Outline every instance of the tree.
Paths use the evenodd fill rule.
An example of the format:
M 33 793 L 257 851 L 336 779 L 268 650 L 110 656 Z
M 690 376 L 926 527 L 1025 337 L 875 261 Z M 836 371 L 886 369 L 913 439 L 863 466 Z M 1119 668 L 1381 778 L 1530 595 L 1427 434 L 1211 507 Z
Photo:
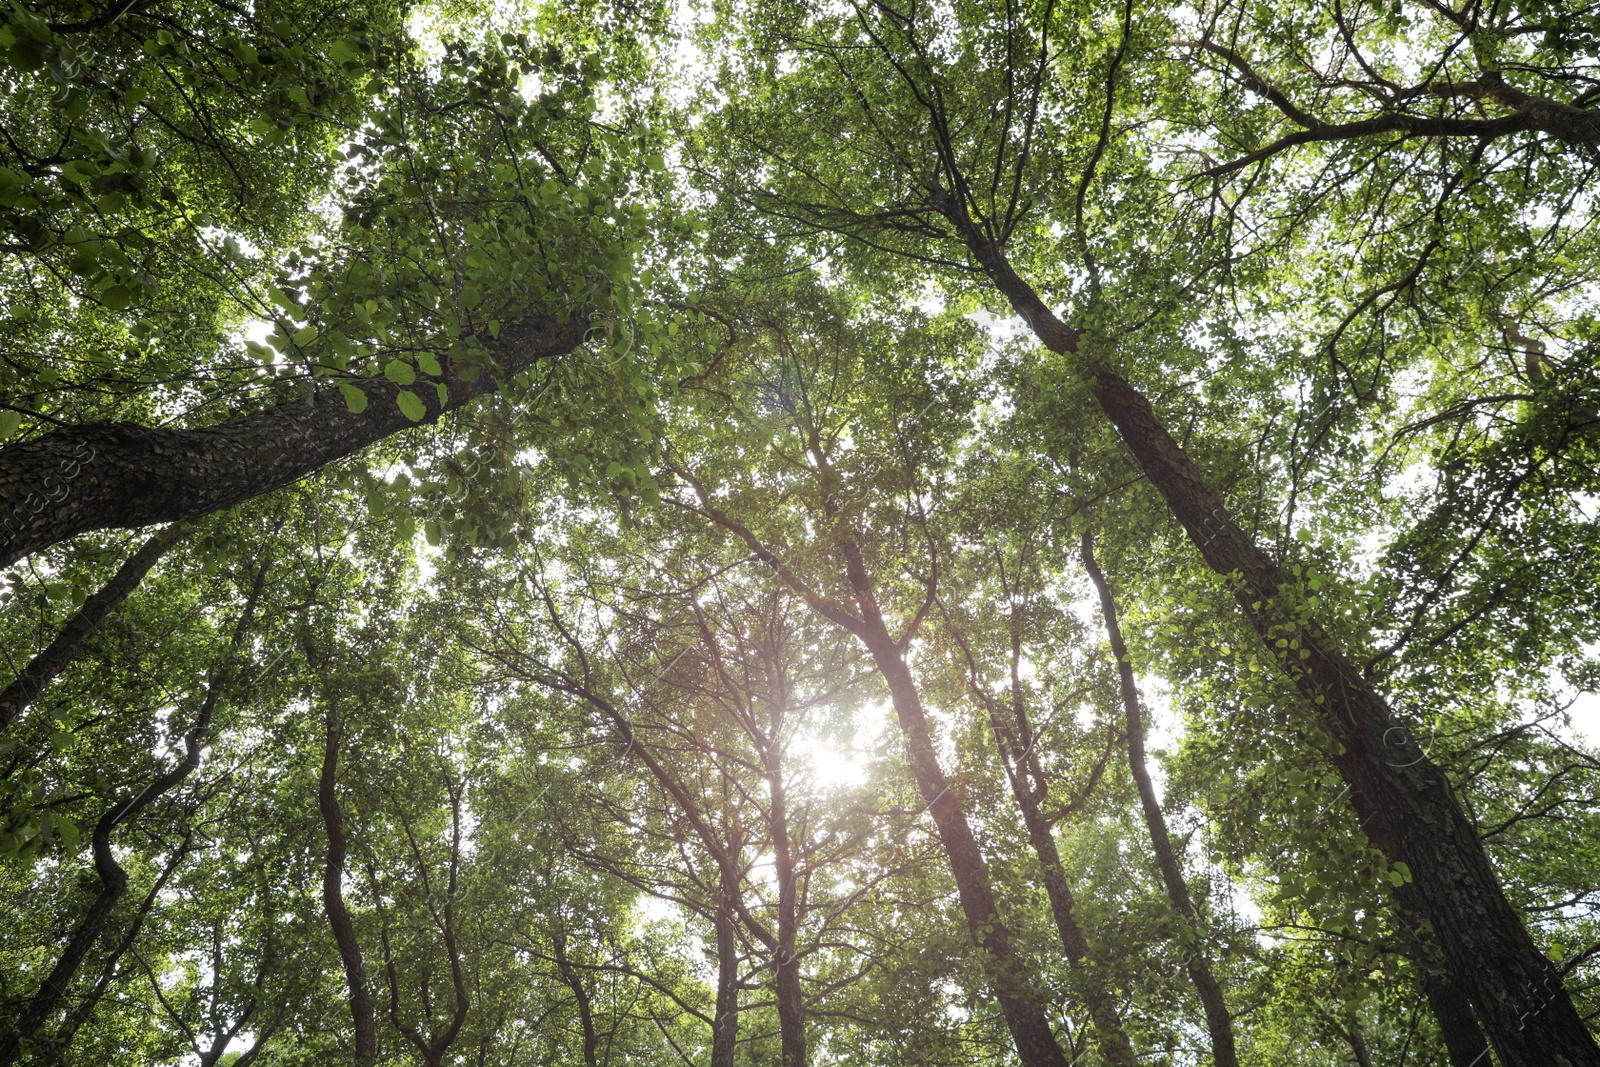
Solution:
M 863 169 L 848 177 L 802 147 L 772 136 L 759 106 L 734 114 L 730 141 L 787 164 L 769 198 L 780 216 L 884 246 L 877 231 L 893 233 L 887 244 L 920 261 L 967 268 L 991 283 L 1048 350 L 1066 359 L 1089 382 L 1089 392 L 1214 574 L 1236 583 L 1238 604 L 1304 699 L 1324 710 L 1323 728 L 1334 738 L 1333 761 L 1349 788 L 1364 831 L 1400 873 L 1395 900 L 1412 924 L 1427 923 L 1439 949 L 1449 986 L 1463 991 L 1506 1062 L 1594 1062 L 1600 1055 L 1553 968 L 1516 915 L 1447 778 L 1403 729 L 1382 696 L 1358 670 L 1294 586 L 1292 576 L 1235 521 L 1221 496 L 1168 431 L 1148 398 L 1112 365 L 1121 347 L 1138 349 L 1143 330 L 1106 295 L 1108 281 L 1156 281 L 1137 259 L 1123 270 L 1085 226 L 1085 201 L 1101 167 L 1122 162 L 1124 149 L 1111 152 L 1122 65 L 1150 30 L 1135 31 L 1132 5 L 1127 7 L 1105 63 L 1095 146 L 1081 166 L 1071 221 L 1087 283 L 1080 292 L 1084 327 L 1068 326 L 1015 269 L 1010 244 L 1031 205 L 1032 176 L 1050 170 L 1053 140 L 1071 143 L 1056 117 L 1070 112 L 1053 100 L 1049 71 L 1055 7 L 997 18 L 875 5 L 839 17 L 796 23 L 777 13 L 771 37 L 797 41 L 810 64 L 752 100 L 771 100 L 788 85 L 809 96 L 804 107 L 850 121 L 889 171 Z M 816 66 L 838 68 L 848 89 L 816 81 Z M 1448 990 L 1440 993 L 1442 1015 L 1461 1015 Z M 1532 1013 L 1546 1020 L 1536 1037 L 1523 1024 Z
M 1557 0 L 1506 7 L 1222 2 L 667 6 L 582 0 L 537 6 L 61 3 L 0 13 L 0 663 L 0 890 L 14 934 L 0 948 L 0 1059 L 22 1063 L 391 1063 L 415 1067 L 1078 1064 L 1594 1063 L 1600 760 L 1572 726 L 1598 686 L 1596 442 L 1593 17 Z

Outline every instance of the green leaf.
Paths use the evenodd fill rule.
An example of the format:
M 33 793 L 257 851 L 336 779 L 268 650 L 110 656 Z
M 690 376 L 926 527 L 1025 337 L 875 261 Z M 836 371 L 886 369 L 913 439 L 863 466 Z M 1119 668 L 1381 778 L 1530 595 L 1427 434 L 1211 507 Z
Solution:
M 0 410 L 0 441 L 4 441 L 14 435 L 20 427 L 22 418 L 20 413 L 10 410 Z
M 357 386 L 346 382 L 338 382 L 338 388 L 350 412 L 354 414 L 361 414 L 366 408 L 369 401 L 364 391 Z
M 392 360 L 384 366 L 384 373 L 386 378 L 398 385 L 405 386 L 410 385 L 416 381 L 416 371 L 410 364 L 399 360 Z
M 436 377 L 442 376 L 442 369 L 436 357 L 431 352 L 419 352 L 416 357 L 418 366 L 424 374 Z
M 426 408 L 422 400 L 413 392 L 402 388 L 397 395 L 397 403 L 402 413 L 413 422 L 421 421 L 426 415 Z
M 114 284 L 99 294 L 99 302 L 110 310 L 115 311 L 123 311 L 133 303 L 133 293 L 129 288 L 121 284 Z

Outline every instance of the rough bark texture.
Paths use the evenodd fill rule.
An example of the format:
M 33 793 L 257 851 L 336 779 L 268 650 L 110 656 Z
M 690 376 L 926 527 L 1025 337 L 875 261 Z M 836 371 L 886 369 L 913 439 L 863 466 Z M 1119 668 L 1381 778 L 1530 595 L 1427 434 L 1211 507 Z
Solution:
M 1437 939 L 1451 982 L 1467 996 L 1504 1067 L 1600 1067 L 1600 1050 L 1575 1009 L 1558 972 L 1537 948 L 1502 889 L 1482 844 L 1442 771 L 1429 760 L 1380 695 L 1318 626 L 1292 613 L 1279 595 L 1288 580 L 1280 568 L 1230 517 L 1219 494 L 1161 424 L 1147 398 L 1112 369 L 1080 353 L 1080 332 L 1065 326 L 1013 270 L 998 247 L 974 226 L 962 203 L 936 189 L 933 202 L 957 228 L 975 258 L 1048 349 L 1077 357 L 1095 397 L 1148 480 L 1155 486 L 1214 572 L 1238 583 L 1237 601 L 1270 650 L 1279 636 L 1293 636 L 1301 646 L 1281 664 L 1300 692 L 1317 707 L 1339 747 L 1333 762 L 1347 785 L 1363 831 L 1391 862 L 1405 862 L 1413 878 L 1408 896 Z
M 1147 768 L 1141 707 L 1129 654 L 1121 631 L 1114 595 L 1094 556 L 1092 534 L 1084 532 L 1081 549 L 1083 563 L 1099 595 L 1108 639 L 1116 662 L 1124 711 L 1130 772 L 1135 780 L 1157 864 L 1171 905 L 1194 932 L 1198 916 L 1173 850 L 1166 823 Z M 1215 1067 L 1238 1067 L 1235 1037 L 1222 988 L 1215 977 L 1198 940 L 1186 952 L 1185 967 L 1205 1011 Z
M 1301 621 L 1279 597 L 1288 580 L 1278 566 L 1231 520 L 1220 497 L 1158 421 L 1148 401 L 1108 367 L 1092 367 L 1093 392 L 1134 455 L 1215 572 L 1240 582 L 1237 600 L 1270 649 L 1278 637 L 1293 637 L 1301 645 L 1281 662 L 1297 689 L 1319 708 L 1339 747 L 1333 761 L 1347 785 L 1363 830 L 1390 861 L 1406 863 L 1415 887 L 1406 894 L 1436 935 L 1452 982 L 1466 993 L 1505 1067 L 1597 1067 L 1600 1053 L 1550 962 L 1540 953 L 1505 896 L 1477 833 L 1463 812 L 1444 773 L 1428 759 L 1379 694 L 1314 622 Z
M 1424 972 L 1423 987 L 1433 1014 L 1438 1024 L 1452 1067 L 1491 1067 L 1488 1044 L 1474 1016 L 1469 999 L 1441 971 L 1432 973 Z
M 354 1035 L 354 1064 L 358 1067 L 369 1067 L 377 1061 L 376 1017 L 361 950 L 342 892 L 347 846 L 336 790 L 338 757 L 342 738 L 342 726 L 335 709 L 330 706 L 327 715 L 324 752 L 319 781 L 318 802 L 328 843 L 322 886 L 324 907 L 345 974 Z
M 158 428 L 122 423 L 92 423 L 64 428 L 0 449 L 0 567 L 82 532 L 183 521 L 245 501 L 289 484 L 327 464 L 415 424 L 399 410 L 396 400 L 400 387 L 382 378 L 359 380 L 369 402 L 360 414 L 351 413 L 336 386 L 319 387 L 311 396 L 197 429 Z M 412 390 L 426 408 L 425 423 L 497 389 L 498 383 L 546 358 L 568 352 L 582 341 L 585 323 L 533 320 L 505 328 L 495 347 L 498 375 L 484 374 L 470 383 L 445 366 L 448 400 L 441 405 L 433 380 L 421 379 Z
M 128 597 L 165 552 L 188 534 L 186 526 L 173 525 L 155 534 L 123 564 L 105 586 L 88 597 L 78 611 L 68 620 L 48 647 L 36 655 L 0 695 L 0 731 L 4 731 L 35 701 L 45 688 L 81 651 L 112 611 Z

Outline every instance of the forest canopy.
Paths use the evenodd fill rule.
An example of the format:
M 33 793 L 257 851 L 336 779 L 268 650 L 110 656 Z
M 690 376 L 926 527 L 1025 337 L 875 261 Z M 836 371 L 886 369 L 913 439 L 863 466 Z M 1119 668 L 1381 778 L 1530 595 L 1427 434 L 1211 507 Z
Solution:
M 788 1066 L 1600 1067 L 1600 246 L 1600 12 L 1570 0 L 991 0 L 548 0 L 535 2 L 43 0 L 0 13 L 0 1065 Z

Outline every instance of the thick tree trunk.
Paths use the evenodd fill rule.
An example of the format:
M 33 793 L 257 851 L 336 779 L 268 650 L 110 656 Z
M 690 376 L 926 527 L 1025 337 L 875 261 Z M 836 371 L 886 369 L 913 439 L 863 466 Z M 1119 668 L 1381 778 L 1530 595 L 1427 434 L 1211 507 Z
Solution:
M 1078 357 L 1096 398 L 1148 480 L 1156 487 L 1214 572 L 1237 583 L 1237 600 L 1270 651 L 1281 636 L 1299 645 L 1280 657 L 1284 670 L 1303 695 L 1319 709 L 1339 748 L 1333 762 L 1346 783 L 1363 830 L 1391 862 L 1404 862 L 1411 873 L 1418 913 L 1433 927 L 1452 983 L 1466 994 L 1504 1067 L 1600 1067 L 1600 1049 L 1575 1009 L 1557 971 L 1539 951 L 1503 891 L 1482 844 L 1444 776 L 1395 718 L 1384 700 L 1319 626 L 1278 597 L 1288 580 L 1280 568 L 1230 517 L 1220 496 L 1159 421 L 1149 401 L 1114 370 L 1079 353 L 1080 332 L 1064 325 L 1012 268 L 999 248 L 978 231 L 955 196 L 935 191 L 936 206 L 957 226 L 973 255 L 1048 349 Z
M 0 449 L 0 567 L 85 531 L 184 521 L 270 492 L 383 438 L 415 425 L 396 406 L 400 386 L 382 378 L 358 380 L 369 401 L 361 414 L 351 413 L 336 386 L 323 385 L 307 400 L 296 400 L 198 429 L 157 428 L 123 423 L 92 423 L 68 427 Z M 448 400 L 441 405 L 434 382 L 423 378 L 412 390 L 424 405 L 428 422 L 498 388 L 499 381 L 579 345 L 587 326 L 581 321 L 532 320 L 505 329 L 495 346 L 498 375 L 484 374 L 471 383 L 445 367 Z
M 1422 982 L 1430 1007 L 1437 1021 L 1452 1067 L 1492 1067 L 1488 1044 L 1472 1011 L 1470 1001 L 1443 973 L 1425 973 Z
M 167 551 L 188 534 L 188 528 L 174 524 L 157 533 L 123 563 L 106 585 L 88 597 L 79 609 L 64 625 L 49 646 L 36 655 L 0 695 L 0 732 L 6 730 L 38 697 L 49 683 L 72 662 L 110 614 L 136 589 L 146 574 Z
M 1092 535 L 1086 530 L 1081 543 L 1082 561 L 1098 593 L 1107 634 L 1117 668 L 1124 711 L 1130 771 L 1135 781 L 1156 860 L 1170 903 L 1189 928 L 1191 936 L 1198 937 L 1198 916 L 1173 850 L 1165 820 L 1148 771 L 1144 746 L 1144 724 L 1133 669 L 1121 629 L 1114 595 L 1094 556 Z M 1215 977 L 1198 940 L 1186 950 L 1185 966 L 1206 1014 L 1215 1067 L 1239 1067 L 1235 1039 L 1222 988 Z
M 365 970 L 363 956 L 342 892 L 347 846 L 336 790 L 337 768 L 343 730 L 336 711 L 331 705 L 327 713 L 324 752 L 319 781 L 318 802 L 328 843 L 323 879 L 323 903 L 345 974 L 354 1033 L 354 1062 L 357 1067 L 370 1067 L 377 1062 L 377 1032 L 375 1011 Z
M 1392 714 L 1387 703 L 1307 613 L 1280 599 L 1286 574 L 1228 515 L 1221 498 L 1159 420 L 1148 399 L 1112 369 L 1080 352 L 1081 333 L 1062 322 L 1015 271 L 1001 249 L 975 226 L 958 195 L 934 188 L 933 200 L 1003 295 L 1050 351 L 1079 358 L 1095 399 L 1213 572 L 1237 583 L 1237 601 L 1270 652 L 1279 638 L 1294 641 L 1280 659 L 1295 687 L 1319 708 L 1339 750 L 1333 758 L 1367 836 L 1391 861 L 1406 864 L 1413 879 L 1399 908 L 1415 912 L 1434 929 L 1451 983 L 1467 995 L 1504 1067 L 1600 1067 L 1600 1051 L 1562 983 L 1562 977 L 1540 951 L 1502 890 L 1492 864 L 1446 778 Z
M 1414 882 L 1406 895 L 1435 931 L 1452 982 L 1466 993 L 1505 1067 L 1597 1067 L 1600 1051 L 1576 1011 L 1554 967 L 1540 953 L 1505 896 L 1478 836 L 1463 812 L 1444 773 L 1428 759 L 1379 694 L 1316 624 L 1298 615 L 1280 594 L 1288 581 L 1278 566 L 1230 519 L 1220 497 L 1157 420 L 1147 400 L 1110 369 L 1094 367 L 1093 391 L 1149 477 L 1216 573 L 1239 580 L 1238 601 L 1270 650 L 1281 637 L 1298 644 L 1279 659 L 1301 694 L 1317 706 L 1339 746 L 1333 761 L 1347 784 L 1363 830 L 1391 862 L 1405 862 Z
M 724 873 L 714 921 L 718 970 L 716 994 L 713 1015 L 713 1037 L 710 1067 L 734 1067 L 738 1033 L 739 990 L 738 961 L 739 956 L 733 900 L 739 889 Z

